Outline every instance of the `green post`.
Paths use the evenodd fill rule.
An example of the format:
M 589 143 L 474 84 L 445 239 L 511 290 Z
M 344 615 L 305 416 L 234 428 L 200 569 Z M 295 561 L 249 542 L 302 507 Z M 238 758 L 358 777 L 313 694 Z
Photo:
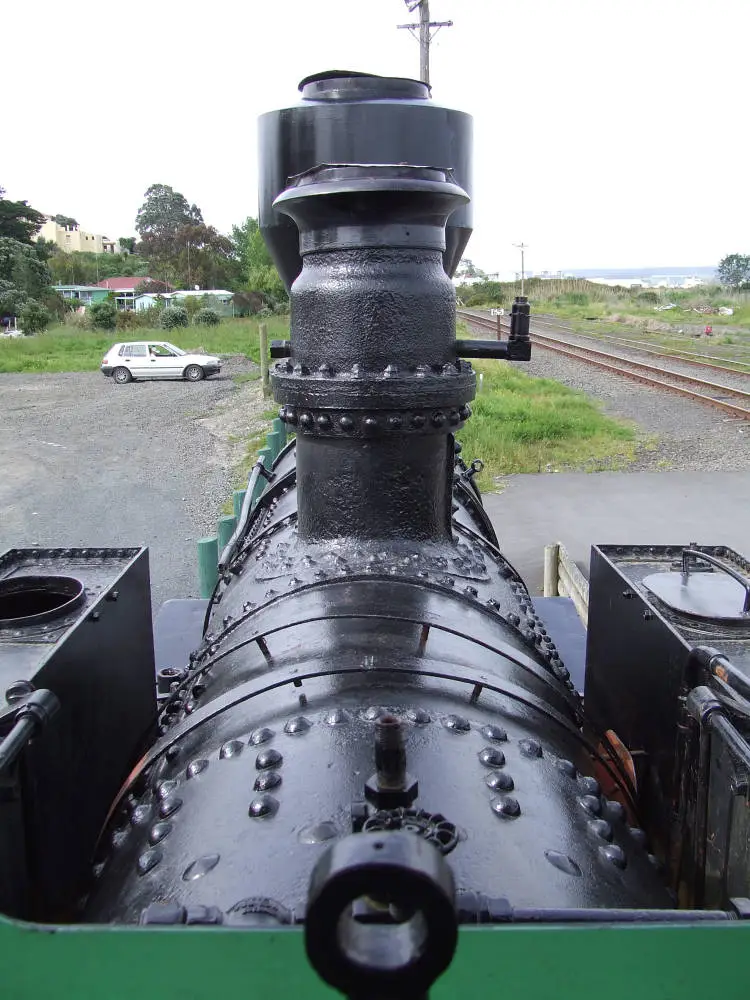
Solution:
M 218 541 L 217 536 L 198 539 L 197 546 L 199 589 L 200 597 L 204 599 L 210 598 L 217 581 L 218 575 L 217 571 L 218 563 Z
M 287 442 L 286 429 L 286 424 L 279 418 L 275 418 L 273 422 L 273 430 L 280 435 L 281 447 L 283 449 Z
M 271 393 L 269 375 L 269 355 L 267 331 L 267 325 L 264 323 L 259 323 L 259 342 L 262 391 L 264 397 L 268 397 Z
M 218 522 L 218 550 L 220 554 L 226 546 L 236 527 L 237 520 L 234 515 L 225 515 L 220 518 Z
M 233 492 L 233 510 L 235 518 L 239 519 L 246 494 L 246 490 L 237 490 Z
M 267 434 L 267 447 L 271 449 L 272 455 L 272 459 L 275 460 L 283 446 L 283 442 L 281 436 L 278 431 L 274 430 Z

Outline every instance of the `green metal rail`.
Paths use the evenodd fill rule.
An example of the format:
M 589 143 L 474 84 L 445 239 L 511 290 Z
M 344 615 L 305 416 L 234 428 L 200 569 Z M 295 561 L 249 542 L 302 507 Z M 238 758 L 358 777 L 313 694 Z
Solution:
M 246 490 L 236 490 L 233 494 L 233 514 L 220 517 L 217 524 L 217 534 L 200 539 L 197 543 L 197 554 L 199 589 L 200 598 L 209 599 L 217 582 L 218 564 L 220 555 L 236 528 L 241 509 L 246 495 Z M 270 469 L 276 459 L 286 445 L 286 426 L 280 419 L 275 418 L 266 438 L 266 445 L 258 451 L 258 461 L 262 462 L 266 469 Z M 258 476 L 251 500 L 251 510 L 256 505 L 266 482 Z

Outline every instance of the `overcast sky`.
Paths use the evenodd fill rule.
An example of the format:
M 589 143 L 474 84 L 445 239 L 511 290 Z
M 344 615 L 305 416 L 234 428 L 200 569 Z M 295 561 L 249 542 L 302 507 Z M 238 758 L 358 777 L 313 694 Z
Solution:
M 750 252 L 746 107 L 750 0 L 431 0 L 431 17 L 455 23 L 439 32 L 432 46 L 433 99 L 475 116 L 475 231 L 466 255 L 489 272 L 517 267 L 513 242 L 528 242 L 527 266 L 534 270 L 565 268 L 712 265 L 727 252 Z M 411 19 L 402 0 L 130 0 L 126 5 L 90 0 L 4 0 L 0 21 L 2 39 L 0 186 L 44 212 L 73 215 L 86 230 L 117 237 L 133 234 L 135 214 L 150 183 L 167 183 L 199 205 L 206 221 L 224 231 L 256 211 L 256 118 L 261 112 L 297 102 L 297 81 L 312 73 L 335 67 L 404 76 L 418 76 L 418 43 L 394 26 Z

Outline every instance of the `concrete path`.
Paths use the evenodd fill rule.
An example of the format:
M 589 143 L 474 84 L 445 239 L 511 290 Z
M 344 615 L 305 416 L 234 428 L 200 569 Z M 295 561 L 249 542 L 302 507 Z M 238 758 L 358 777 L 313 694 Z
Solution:
M 590 547 L 594 544 L 684 544 L 694 541 L 700 544 L 724 544 L 750 557 L 750 472 L 646 472 L 642 473 L 603 473 L 527 474 L 508 477 L 505 490 L 499 494 L 486 494 L 483 499 L 504 553 L 524 578 L 532 594 L 542 593 L 544 545 L 561 541 L 588 577 Z

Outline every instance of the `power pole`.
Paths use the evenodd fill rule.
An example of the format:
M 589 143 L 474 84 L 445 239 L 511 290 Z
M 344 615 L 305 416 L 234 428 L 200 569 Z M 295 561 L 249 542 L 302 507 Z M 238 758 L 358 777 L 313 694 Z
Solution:
M 407 29 L 419 41 L 420 49 L 420 80 L 429 86 L 430 82 L 429 59 L 429 49 L 432 39 L 441 27 L 448 27 L 453 25 L 452 21 L 435 22 L 430 21 L 429 0 L 404 0 L 410 14 L 419 7 L 419 23 L 397 25 L 398 29 Z
M 521 243 L 512 245 L 520 250 L 521 256 L 521 296 L 525 295 L 524 294 L 524 282 L 525 278 L 524 257 L 524 252 L 528 247 L 528 245 Z

